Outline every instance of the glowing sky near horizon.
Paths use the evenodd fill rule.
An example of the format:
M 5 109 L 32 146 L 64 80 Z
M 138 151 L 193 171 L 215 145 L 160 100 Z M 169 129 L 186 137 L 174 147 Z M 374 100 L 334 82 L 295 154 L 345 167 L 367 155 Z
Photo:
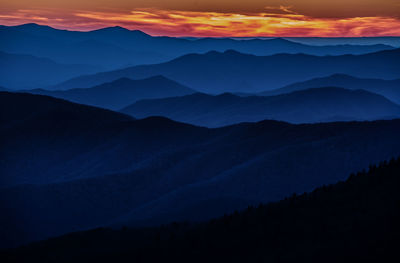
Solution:
M 32 22 L 62 29 L 79 30 L 90 30 L 112 26 L 120 26 L 130 29 L 137 29 L 153 35 L 213 37 L 234 36 L 306 36 L 333 37 L 384 36 L 400 36 L 400 0 L 338 0 L 332 1 L 308 0 L 248 0 L 244 1 L 214 0 L 107 0 L 88 1 L 78 0 L 0 0 L 0 24 L 7 25 L 15 25 Z

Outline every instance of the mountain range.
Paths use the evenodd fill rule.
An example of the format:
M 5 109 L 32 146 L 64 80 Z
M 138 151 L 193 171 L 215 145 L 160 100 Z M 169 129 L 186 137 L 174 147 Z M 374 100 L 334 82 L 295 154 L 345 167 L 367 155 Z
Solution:
M 137 118 L 143 118 L 151 116 L 163 116 L 173 120 L 208 127 L 219 127 L 244 122 L 254 122 L 266 119 L 278 120 L 293 123 L 309 123 L 335 121 L 364 120 L 374 120 L 400 117 L 400 106 L 379 95 L 362 90 L 349 90 L 341 88 L 315 88 L 293 92 L 288 94 L 264 97 L 260 96 L 253 96 L 241 97 L 227 93 L 215 96 L 197 93 L 192 95 L 139 101 L 121 110 L 121 111 Z
M 376 36 L 372 37 L 290 37 L 284 38 L 291 41 L 300 43 L 308 45 L 318 46 L 331 45 L 370 45 L 383 44 L 388 45 L 399 48 L 400 46 L 400 37 L 396 36 L 389 36 L 379 37 Z
M 152 36 L 138 30 L 131 30 L 118 26 L 89 31 L 61 30 L 32 23 L 14 26 L 0 26 L 0 262 L 11 262 L 207 262 L 387 262 L 397 255 L 400 217 L 398 187 L 400 163 L 400 37 L 330 38 L 285 37 L 209 38 Z M 279 12 L 290 12 L 281 7 Z
M 30 55 L 5 53 L 0 51 L 0 85 L 10 89 L 34 88 L 39 87 L 50 86 L 70 78 L 86 74 L 98 72 L 100 70 L 99 67 L 80 64 L 60 64 L 46 58 L 41 58 Z
M 131 31 L 117 27 L 87 32 L 60 30 L 45 26 L 34 24 L 27 24 L 16 26 L 0 26 L 0 35 L 2 39 L 8 39 L 0 44 L 0 49 L 6 52 L 30 54 L 41 57 L 45 57 L 56 61 L 60 63 L 72 64 L 79 63 L 90 64 L 102 67 L 104 69 L 110 69 L 125 66 L 146 63 L 155 63 L 167 60 L 168 58 L 163 59 L 163 55 L 155 51 L 151 47 L 147 48 L 142 41 L 151 37 L 139 31 Z M 142 46 L 143 50 L 136 52 L 132 46 Z
M 132 226 L 154 225 L 179 220 L 203 220 L 254 204 L 278 200 L 294 192 L 301 193 L 322 185 L 345 179 L 346 175 L 362 169 L 372 163 L 385 160 L 400 155 L 400 121 L 350 122 L 293 125 L 284 122 L 266 121 L 255 123 L 246 123 L 214 129 L 193 126 L 158 117 L 136 120 L 124 114 L 40 95 L 0 92 L 0 163 L 0 209 L 3 215 L 0 220 L 1 247 L 9 247 L 74 231 L 103 226 L 127 225 Z
M 90 88 L 80 88 L 58 91 L 51 91 L 42 89 L 26 90 L 22 91 L 37 94 L 46 95 L 54 97 L 65 99 L 73 102 L 105 108 L 109 109 L 118 110 L 131 104 L 141 99 L 165 98 L 168 97 L 181 96 L 195 93 L 195 91 L 176 82 L 168 79 L 162 76 L 156 76 L 145 79 L 139 80 L 133 80 L 126 78 L 122 78 Z
M 385 96 L 387 98 L 398 104 L 400 103 L 400 79 L 388 80 L 365 78 L 357 78 L 352 76 L 341 74 L 336 74 L 325 77 L 317 78 L 292 84 L 279 89 L 263 92 L 256 95 L 268 96 L 289 93 L 295 91 L 313 88 L 326 87 L 340 87 L 353 90 L 356 89 L 360 89 L 368 91 Z
M 87 88 L 124 77 L 135 79 L 145 78 L 156 75 L 162 75 L 200 92 L 214 94 L 226 92 L 243 92 L 252 93 L 276 89 L 297 82 L 339 73 L 351 75 L 356 77 L 369 78 L 393 79 L 398 78 L 400 71 L 398 64 L 400 57 L 400 49 L 396 49 L 361 55 L 326 56 L 316 56 L 301 54 L 280 54 L 269 56 L 257 56 L 241 53 L 231 50 L 222 53 L 213 51 L 205 54 L 188 54 L 168 62 L 159 64 L 136 66 L 118 70 L 94 74 L 75 78 L 52 87 L 54 89 Z
M 167 37 L 153 37 L 137 30 L 130 30 L 120 27 L 111 27 L 87 32 L 60 30 L 36 24 L 26 24 L 17 26 L 0 26 L 0 39 L 6 39 L 0 43 L 0 50 L 6 52 L 28 54 L 51 59 L 59 63 L 68 64 L 90 64 L 100 66 L 106 70 L 133 65 L 161 63 L 189 53 L 203 53 L 213 50 L 222 52 L 231 49 L 256 55 L 270 55 L 278 53 L 303 53 L 315 55 L 328 55 L 361 54 L 385 50 L 393 49 L 393 46 L 381 44 L 363 45 L 351 45 L 347 44 L 326 46 L 311 46 L 282 39 L 261 39 L 239 40 L 227 38 L 210 38 L 190 39 Z

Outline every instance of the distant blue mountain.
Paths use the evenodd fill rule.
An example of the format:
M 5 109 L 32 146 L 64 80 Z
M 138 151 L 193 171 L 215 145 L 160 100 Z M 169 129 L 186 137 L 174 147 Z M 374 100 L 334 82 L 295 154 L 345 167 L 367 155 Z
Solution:
M 361 89 L 369 91 L 378 94 L 382 95 L 398 104 L 400 103 L 400 79 L 391 80 L 387 80 L 366 78 L 364 79 L 342 74 L 335 74 L 327 77 L 317 78 L 305 81 L 292 84 L 279 89 L 263 92 L 258 95 L 268 96 L 289 93 L 295 91 L 307 89 L 312 88 L 327 87 L 329 86 L 340 87 L 348 89 Z
M 320 46 L 329 45 L 373 45 L 382 44 L 391 46 L 399 48 L 400 46 L 400 37 L 396 36 L 390 36 L 388 37 L 285 37 L 285 39 L 296 42 L 308 45 L 316 45 Z
M 126 78 L 119 79 L 90 88 L 73 89 L 61 91 L 52 91 L 41 89 L 27 90 L 23 91 L 35 94 L 49 95 L 53 97 L 65 99 L 74 102 L 110 109 L 117 110 L 129 105 L 138 100 L 144 99 L 163 98 L 177 96 L 181 96 L 195 93 L 195 91 L 167 78 L 160 76 L 155 76 L 146 79 L 138 80 L 133 80 Z
M 152 47 L 137 51 L 132 46 L 140 45 L 141 38 L 151 38 L 151 37 L 139 31 L 131 31 L 120 28 L 110 28 L 88 32 L 59 30 L 46 26 L 42 26 L 35 24 L 27 24 L 19 26 L 11 27 L 0 26 L 0 38 L 8 40 L 0 42 L 0 50 L 12 53 L 22 53 L 49 58 L 58 62 L 70 64 L 72 63 L 89 64 L 100 66 L 105 69 L 111 69 L 120 67 L 145 63 L 153 63 L 167 60 L 170 57 L 165 57 L 160 53 L 153 51 Z
M 266 97 L 259 97 L 255 96 L 241 97 L 230 94 L 224 94 L 216 96 L 201 94 L 196 94 L 180 97 L 149 100 L 142 100 L 120 111 L 138 118 L 153 116 L 163 116 L 178 121 L 208 127 L 217 127 L 244 122 L 254 122 L 269 119 L 284 121 L 292 123 L 308 123 L 332 121 L 369 120 L 400 117 L 400 106 L 379 95 L 361 90 L 350 91 L 342 88 L 319 88 L 299 91 L 288 94 Z
M 37 87 L 49 86 L 64 80 L 84 74 L 94 73 L 100 71 L 99 67 L 84 65 L 72 65 L 60 64 L 46 58 L 40 58 L 30 55 L 12 54 L 0 52 L 0 85 L 10 89 L 34 88 Z
M 400 155 L 400 121 L 352 122 L 294 125 L 282 122 L 270 121 L 242 124 L 215 129 L 197 127 L 158 117 L 136 120 L 124 114 L 73 103 L 46 96 L 18 93 L 0 92 L 0 212 L 0 247 L 10 246 L 71 232 L 100 226 L 125 224 L 138 225 L 166 223 L 176 220 L 202 220 L 246 207 L 250 204 L 278 200 L 295 192 L 300 193 L 311 190 L 315 187 L 345 179 L 349 173 L 358 171 L 371 164 Z
M 59 30 L 46 26 L 42 26 L 35 24 L 26 24 L 12 27 L 0 26 L 0 39 L 7 39 L 0 42 L 0 50 L 11 53 L 18 53 L 31 54 L 36 56 L 49 58 L 60 63 L 75 64 L 88 64 L 97 65 L 107 69 L 111 69 L 135 65 L 159 63 L 190 53 L 203 53 L 213 50 L 222 52 L 231 49 L 256 55 L 270 55 L 278 53 L 303 53 L 315 55 L 329 55 L 362 54 L 384 50 L 394 49 L 389 45 L 378 44 L 370 45 L 349 45 L 319 46 L 310 46 L 282 39 L 265 39 L 237 40 L 226 38 L 208 38 L 191 40 L 171 37 L 153 37 L 137 30 L 129 30 L 119 27 L 112 27 L 86 32 Z
M 189 54 L 165 63 L 130 67 L 123 69 L 75 78 L 55 86 L 54 89 L 64 89 L 88 87 L 115 80 L 122 77 L 126 77 L 134 79 L 150 77 L 156 75 L 162 75 L 198 91 L 206 93 L 241 92 L 252 93 L 275 89 L 297 82 L 338 73 L 352 75 L 357 77 L 391 79 L 398 78 L 400 74 L 399 59 L 400 61 L 400 49 L 395 49 L 362 55 L 322 56 L 324 57 L 301 54 L 281 54 L 269 56 L 257 56 L 241 53 L 231 50 L 222 53 L 213 51 L 205 54 Z

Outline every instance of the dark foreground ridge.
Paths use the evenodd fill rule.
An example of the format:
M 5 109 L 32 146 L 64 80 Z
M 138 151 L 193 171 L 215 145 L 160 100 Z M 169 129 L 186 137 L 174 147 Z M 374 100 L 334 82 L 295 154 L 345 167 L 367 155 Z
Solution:
M 399 236 L 400 200 L 398 189 L 400 182 L 400 159 L 382 163 L 377 167 L 372 165 L 367 172 L 363 171 L 352 175 L 344 182 L 318 188 L 310 193 L 290 197 L 278 202 L 249 208 L 241 213 L 237 212 L 203 224 L 194 225 L 176 223 L 156 228 L 128 229 L 115 230 L 101 228 L 90 231 L 75 233 L 12 250 L 6 251 L 2 256 L 2 262 L 82 262 L 385 262 L 389 259 L 396 263 L 396 250 Z
M 294 125 L 268 120 L 256 123 L 244 123 L 216 129 L 201 128 L 159 117 L 136 120 L 124 114 L 39 95 L 0 92 L 0 248 L 10 248 L 74 232 L 109 226 L 151 227 L 172 222 L 202 222 L 244 209 L 249 205 L 278 201 L 294 193 L 309 192 L 319 186 L 335 183 L 373 163 L 377 163 L 400 155 L 400 120 L 364 122 L 346 122 Z

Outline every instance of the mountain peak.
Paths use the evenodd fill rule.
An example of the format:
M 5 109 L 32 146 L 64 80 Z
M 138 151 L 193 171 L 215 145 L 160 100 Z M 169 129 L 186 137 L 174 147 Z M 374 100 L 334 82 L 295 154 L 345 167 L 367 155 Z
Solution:
M 146 80 L 150 80 L 165 81 L 172 81 L 171 79 L 164 77 L 166 76 L 160 75 L 156 75 L 152 76 L 148 78 L 146 78 Z
M 227 55 L 240 55 L 243 54 L 237 51 L 232 49 L 229 49 L 223 52 L 223 53 Z
M 233 49 L 228 49 L 222 52 L 213 50 L 212 50 L 205 53 L 205 55 L 215 55 L 213 56 L 218 55 L 239 55 L 243 54 Z
M 16 27 L 18 27 L 23 28 L 21 27 L 30 28 L 38 28 L 47 27 L 49 26 L 41 25 L 40 25 L 36 23 L 27 23 L 23 24 L 15 26 Z
M 238 98 L 238 96 L 229 92 L 226 92 L 216 95 L 216 97 L 221 98 Z M 211 96 L 210 94 L 209 96 Z
M 46 25 L 42 25 L 35 23 L 28 23 L 19 25 L 15 26 L 12 27 L 20 29 L 35 30 L 51 30 L 55 30 L 55 29 L 51 27 Z
M 119 26 L 113 26 L 111 27 L 107 27 L 91 31 L 94 32 L 103 32 L 120 33 L 126 33 L 135 34 L 139 36 L 151 36 L 139 30 L 130 30 L 126 28 Z
M 103 28 L 107 30 L 120 31 L 131 31 L 123 27 L 119 26 L 113 26 L 111 27 Z
M 96 32 L 127 32 L 131 31 L 127 29 L 119 26 L 113 26 L 111 27 L 106 27 L 95 30 L 92 31 Z

